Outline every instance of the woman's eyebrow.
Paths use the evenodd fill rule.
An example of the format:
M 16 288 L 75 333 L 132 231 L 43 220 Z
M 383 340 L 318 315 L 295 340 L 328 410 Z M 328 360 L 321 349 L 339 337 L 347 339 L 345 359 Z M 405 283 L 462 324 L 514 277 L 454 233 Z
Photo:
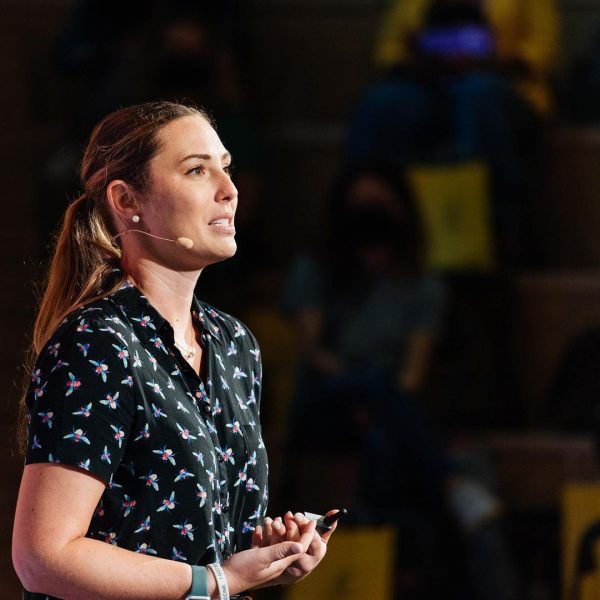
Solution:
M 180 160 L 180 162 L 184 162 L 188 160 L 193 159 L 208 160 L 206 161 L 212 160 L 212 156 L 208 154 L 191 154 Z M 231 155 L 228 151 L 221 156 L 221 160 L 223 161 L 231 158 Z

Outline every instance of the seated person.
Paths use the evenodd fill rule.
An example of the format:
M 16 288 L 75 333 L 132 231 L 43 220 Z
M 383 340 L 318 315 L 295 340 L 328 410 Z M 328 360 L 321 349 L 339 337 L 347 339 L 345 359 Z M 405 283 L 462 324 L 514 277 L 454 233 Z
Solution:
M 302 355 L 293 403 L 289 463 L 295 464 L 294 452 L 353 453 L 357 456 L 358 484 L 352 513 L 359 522 L 393 523 L 401 530 L 402 551 L 397 560 L 415 573 L 415 586 L 429 597 L 455 597 L 447 592 L 463 576 L 473 588 L 497 589 L 499 580 L 507 591 L 492 598 L 512 600 L 512 574 L 503 548 L 485 541 L 491 530 L 482 528 L 487 522 L 498 528 L 499 502 L 481 483 L 464 478 L 457 471 L 434 422 L 423 407 L 419 397 L 429 373 L 444 314 L 447 293 L 442 281 L 424 271 L 421 226 L 410 190 L 397 167 L 376 163 L 355 166 L 342 175 L 335 189 L 329 209 L 323 216 L 327 226 L 322 247 L 295 260 L 289 275 L 283 303 L 296 324 L 298 344 Z M 448 518 L 472 536 L 463 548 L 448 532 Z M 465 553 L 466 563 L 478 565 L 472 576 L 449 559 Z M 475 584 L 485 571 L 483 584 Z M 323 468 L 316 462 L 313 472 Z
M 296 324 L 303 358 L 297 389 L 296 417 L 301 418 L 303 435 L 314 438 L 315 443 L 324 443 L 323 427 L 331 429 L 326 436 L 329 444 L 348 437 L 347 427 L 354 429 L 363 417 L 362 411 L 375 412 L 375 405 L 367 406 L 360 397 L 370 387 L 388 387 L 406 394 L 418 394 L 426 376 L 442 315 L 445 293 L 442 281 L 424 273 L 422 257 L 422 232 L 410 191 L 397 169 L 381 164 L 354 168 L 342 177 L 333 196 L 326 222 L 330 224 L 322 250 L 296 259 L 289 276 L 284 301 Z
M 365 91 L 351 119 L 346 147 L 346 156 L 351 162 L 381 157 L 392 158 L 403 164 L 419 161 L 478 158 L 486 160 L 491 167 L 493 188 L 494 214 L 497 226 L 504 229 L 517 226 L 523 217 L 522 205 L 529 181 L 528 150 L 541 121 L 552 111 L 548 83 L 557 51 L 557 13 L 553 0 L 396 0 L 390 7 L 377 42 L 376 61 L 382 77 Z

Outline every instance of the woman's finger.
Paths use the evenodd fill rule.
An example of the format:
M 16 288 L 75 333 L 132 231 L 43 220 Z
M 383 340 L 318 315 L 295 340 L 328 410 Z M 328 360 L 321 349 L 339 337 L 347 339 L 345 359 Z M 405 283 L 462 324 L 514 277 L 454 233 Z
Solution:
M 312 539 L 306 554 L 321 560 L 325 554 L 327 550 L 327 542 L 323 539 L 319 533 L 315 531 L 315 533 Z
M 277 543 L 286 539 L 286 527 L 281 518 L 282 517 L 278 517 L 274 519 L 272 527 L 273 527 L 273 534 L 272 542 Z
M 275 572 L 281 572 L 300 557 L 306 550 L 307 545 L 300 542 L 283 542 L 259 549 L 256 559 L 257 568 L 269 570 Z
M 298 512 L 294 514 L 294 518 L 300 530 L 303 530 L 308 523 L 309 523 L 309 519 L 302 513 Z
M 338 521 L 335 521 L 333 524 L 331 529 L 324 532 L 320 535 L 322 541 L 326 544 L 333 533 L 337 527 Z M 328 511 L 325 516 L 329 516 L 338 513 L 339 511 L 338 509 L 334 509 L 329 511 Z
M 263 524 L 263 546 L 270 546 L 272 542 L 272 538 L 273 532 L 272 526 L 273 520 L 269 517 L 265 517 Z
M 304 527 L 299 528 L 300 532 L 300 539 L 298 540 L 304 547 L 306 552 L 310 544 L 315 533 L 316 527 L 316 521 L 307 519 L 307 522 Z
M 299 530 L 293 514 L 289 510 L 284 516 L 284 521 L 286 529 L 286 539 L 289 541 L 293 541 L 297 540 L 300 536 Z
M 259 524 L 253 532 L 252 537 L 251 547 L 252 549 L 259 548 L 261 547 L 263 543 L 262 528 Z

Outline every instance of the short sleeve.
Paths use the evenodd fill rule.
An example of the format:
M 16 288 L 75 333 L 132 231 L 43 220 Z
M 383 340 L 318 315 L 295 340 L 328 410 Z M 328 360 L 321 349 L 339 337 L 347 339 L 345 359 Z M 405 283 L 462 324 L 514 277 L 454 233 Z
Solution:
M 108 482 L 121 462 L 135 415 L 135 404 L 129 367 L 129 354 L 125 337 L 111 321 L 96 312 L 83 312 L 75 318 L 71 318 L 59 328 L 40 355 L 31 374 L 31 381 L 26 398 L 29 424 L 26 464 L 50 462 L 58 462 L 82 468 Z
M 285 285 L 282 301 L 283 307 L 287 312 L 294 313 L 300 310 L 308 308 L 320 308 L 323 303 L 323 297 L 324 293 L 322 277 L 321 273 L 314 259 L 306 255 L 301 255 L 294 260 L 290 268 Z
M 416 288 L 413 300 L 413 312 L 411 321 L 413 330 L 418 331 L 437 332 L 441 326 L 447 299 L 446 287 L 442 281 L 436 277 L 430 276 L 423 279 Z

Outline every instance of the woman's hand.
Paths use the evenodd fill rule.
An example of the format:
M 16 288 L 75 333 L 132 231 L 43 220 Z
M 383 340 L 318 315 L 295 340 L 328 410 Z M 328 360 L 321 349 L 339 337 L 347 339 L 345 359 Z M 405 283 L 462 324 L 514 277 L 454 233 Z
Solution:
M 320 534 L 315 530 L 316 522 L 308 519 L 301 513 L 293 514 L 289 511 L 282 519 L 278 517 L 274 520 L 267 517 L 264 522 L 264 528 L 257 527 L 254 533 L 253 542 L 253 547 L 268 547 L 273 544 L 281 543 L 283 540 L 290 541 L 301 539 L 310 532 L 312 538 L 306 551 L 286 568 L 270 585 L 283 584 L 290 584 L 300 580 L 312 572 L 325 556 L 327 549 L 327 542 L 337 526 L 335 522 L 332 529 Z M 335 514 L 338 510 L 330 510 L 326 515 Z
M 252 588 L 263 587 L 279 583 L 279 579 L 290 565 L 304 557 L 313 543 L 314 526 L 304 528 L 302 532 L 297 528 L 298 533 L 293 540 L 281 540 L 275 541 L 270 545 L 254 546 L 250 549 L 234 554 L 222 564 L 223 569 L 227 578 L 230 593 L 233 595 Z

